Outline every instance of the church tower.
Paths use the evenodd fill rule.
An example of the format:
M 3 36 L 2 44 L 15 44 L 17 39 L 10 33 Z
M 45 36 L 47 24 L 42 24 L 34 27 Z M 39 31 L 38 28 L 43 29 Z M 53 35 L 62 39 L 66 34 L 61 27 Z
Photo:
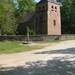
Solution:
M 35 22 L 36 28 L 36 34 L 40 34 L 53 35 L 61 35 L 61 27 L 60 14 L 60 5 L 55 1 L 57 0 L 41 0 L 38 4 L 37 2 L 36 9 L 36 13 L 35 18 L 36 18 Z

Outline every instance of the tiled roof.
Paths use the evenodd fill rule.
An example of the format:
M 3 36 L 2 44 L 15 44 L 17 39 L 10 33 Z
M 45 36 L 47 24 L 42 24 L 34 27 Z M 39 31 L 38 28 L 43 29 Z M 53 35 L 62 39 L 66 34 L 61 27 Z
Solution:
M 42 0 L 38 3 L 36 4 L 40 4 L 46 2 L 50 2 L 58 4 L 56 1 L 57 0 Z
M 20 23 L 29 22 L 34 20 L 35 16 L 35 12 L 31 12 L 27 14 L 23 17 L 23 18 Z

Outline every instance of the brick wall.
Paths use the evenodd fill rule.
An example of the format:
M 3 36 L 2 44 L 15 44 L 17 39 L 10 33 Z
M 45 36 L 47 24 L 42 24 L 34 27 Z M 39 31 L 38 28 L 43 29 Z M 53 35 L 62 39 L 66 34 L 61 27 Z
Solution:
M 48 16 L 48 35 L 61 35 L 61 27 L 60 14 L 60 6 L 59 5 L 54 3 L 48 2 L 48 12 L 47 10 Z M 54 22 L 55 20 L 55 24 L 54 26 Z
M 36 31 L 37 31 L 37 34 L 47 34 L 47 35 L 61 35 L 61 19 L 60 19 L 60 5 L 56 3 L 53 3 L 48 1 L 47 2 L 43 2 L 43 3 L 39 4 L 36 6 L 36 27 L 37 28 Z M 54 21 L 56 22 L 54 23 Z M 54 24 L 56 24 L 54 25 Z
M 47 34 L 47 14 L 48 6 L 46 1 L 45 3 L 43 3 L 36 5 L 36 34 Z

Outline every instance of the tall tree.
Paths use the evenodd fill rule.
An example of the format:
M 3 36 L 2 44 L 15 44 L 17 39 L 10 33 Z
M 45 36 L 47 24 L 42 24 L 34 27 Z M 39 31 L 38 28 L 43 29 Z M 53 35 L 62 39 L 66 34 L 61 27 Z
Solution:
M 13 0 L 3 0 L 0 2 L 1 4 L 1 9 L 0 13 L 2 13 L 0 16 L 0 28 L 1 34 L 15 34 L 16 28 L 15 21 L 14 8 L 15 5 L 13 4 L 15 4 Z M 2 8 L 3 8 L 3 9 L 2 10 Z
M 4 21 L 4 13 L 7 9 L 4 5 L 3 3 L 5 2 L 2 0 L 1 0 L 0 5 L 0 36 L 1 34 L 1 28 Z
M 27 13 L 35 10 L 35 8 L 36 2 L 35 4 L 34 0 L 0 0 L 0 34 L 16 34 L 16 30 L 19 23 L 23 16 Z
M 56 0 L 62 3 L 61 10 L 61 15 L 62 29 L 62 33 L 70 34 L 74 34 L 75 32 L 75 20 L 74 22 L 75 16 L 75 0 Z

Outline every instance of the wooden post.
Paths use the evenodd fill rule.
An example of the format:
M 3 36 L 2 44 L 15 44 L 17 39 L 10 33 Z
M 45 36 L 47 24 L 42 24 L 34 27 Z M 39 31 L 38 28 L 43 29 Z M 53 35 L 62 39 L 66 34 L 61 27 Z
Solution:
M 29 42 L 29 28 L 27 26 L 27 42 Z
M 0 36 L 1 34 L 1 24 L 0 26 Z

